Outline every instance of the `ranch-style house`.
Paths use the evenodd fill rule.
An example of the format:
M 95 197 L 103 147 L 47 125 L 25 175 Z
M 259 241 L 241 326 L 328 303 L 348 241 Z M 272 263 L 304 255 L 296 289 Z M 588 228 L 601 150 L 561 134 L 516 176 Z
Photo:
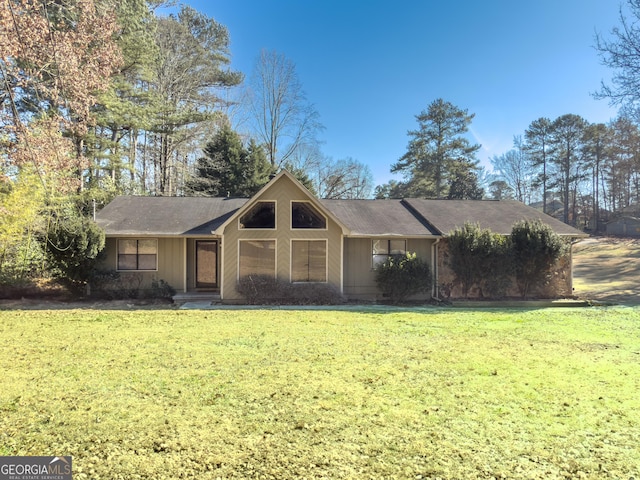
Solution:
M 467 222 L 474 222 L 497 233 L 508 235 L 515 221 L 539 218 L 569 242 L 585 234 L 518 201 L 427 200 L 423 199 L 381 200 L 323 200 L 317 198 L 287 171 L 282 171 L 251 198 L 169 197 L 122 196 L 116 198 L 98 213 L 95 220 L 106 232 L 106 258 L 104 267 L 119 272 L 121 280 L 135 274 L 144 288 L 161 279 L 173 287 L 184 300 L 192 295 L 229 303 L 240 303 L 244 300 L 237 288 L 240 277 L 265 274 L 292 283 L 310 282 L 330 284 L 347 299 L 367 301 L 384 300 L 375 283 L 375 267 L 391 255 L 413 252 L 430 264 L 434 288 L 422 300 L 443 295 L 442 286 L 452 284 L 453 276 L 447 265 L 446 237 L 449 232 Z M 556 296 L 572 295 L 571 252 L 567 256 L 558 265 L 553 289 Z M 447 288 L 446 296 L 460 296 L 459 290 Z

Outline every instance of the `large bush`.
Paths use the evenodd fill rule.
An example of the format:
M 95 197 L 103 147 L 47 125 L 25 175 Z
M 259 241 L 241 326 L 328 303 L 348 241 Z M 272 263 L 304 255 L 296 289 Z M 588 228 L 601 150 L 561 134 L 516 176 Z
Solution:
M 537 220 L 525 220 L 515 223 L 512 229 L 511 240 L 514 262 L 515 274 L 520 294 L 524 299 L 528 295 L 533 285 L 541 285 L 548 277 L 555 263 L 566 252 L 566 246 L 560 237 L 547 225 Z
M 396 304 L 401 303 L 413 295 L 427 292 L 431 289 L 432 283 L 431 271 L 429 265 L 421 259 L 417 257 L 415 253 L 407 253 L 403 255 L 392 255 L 383 263 L 376 268 L 376 282 L 383 295 L 387 297 L 391 303 Z
M 43 241 L 49 262 L 52 267 L 54 275 L 58 277 L 66 283 L 68 287 L 79 293 L 95 274 L 99 256 L 105 246 L 105 233 L 93 221 L 85 217 L 73 215 L 53 218 Z
M 492 232 L 488 229 L 481 229 L 478 224 L 465 223 L 465 225 L 450 232 L 447 240 L 450 256 L 449 265 L 455 275 L 457 283 L 461 285 L 462 293 L 467 298 L 472 286 L 477 286 L 481 296 L 487 295 L 494 298 L 504 296 L 509 285 L 512 272 L 511 254 L 509 240 L 503 236 Z

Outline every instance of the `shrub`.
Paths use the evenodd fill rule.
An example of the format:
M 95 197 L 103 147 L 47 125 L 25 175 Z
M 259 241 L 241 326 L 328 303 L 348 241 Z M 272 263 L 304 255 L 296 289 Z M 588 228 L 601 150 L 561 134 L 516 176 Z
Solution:
M 96 298 L 101 298 L 109 300 L 122 299 L 121 292 L 120 273 L 114 270 L 95 271 L 90 283 L 90 296 Z
M 246 300 L 248 304 L 257 305 L 281 304 L 304 305 L 331 305 L 344 303 L 344 299 L 340 293 L 333 285 L 326 283 L 292 283 L 279 280 L 271 276 L 256 275 L 242 277 L 238 284 L 238 291 Z
M 53 268 L 53 273 L 67 284 L 70 289 L 80 292 L 96 272 L 96 268 L 98 261 L 98 256 L 105 246 L 105 234 L 94 222 L 87 218 L 76 216 L 68 216 L 55 219 L 48 230 L 44 243 L 48 259 Z
M 91 283 L 91 296 L 95 298 L 101 298 L 109 300 L 115 300 L 136 299 L 141 297 L 141 288 L 143 277 L 138 273 L 128 272 L 124 273 L 111 270 L 97 272 L 92 276 Z
M 491 255 L 487 258 L 487 262 L 484 268 L 485 276 L 481 283 L 481 293 L 485 293 L 491 298 L 502 298 L 506 296 L 507 292 L 513 281 L 514 268 L 512 251 L 510 238 L 502 235 L 492 233 L 492 242 Z
M 450 256 L 449 264 L 456 277 L 456 282 L 461 285 L 463 295 L 467 298 L 471 288 L 475 285 L 479 288 L 482 297 L 485 293 L 494 298 L 504 296 L 511 282 L 512 268 L 510 244 L 509 240 L 503 236 L 492 232 L 488 229 L 481 229 L 478 224 L 465 223 L 464 227 L 453 230 L 449 235 L 447 240 Z
M 158 299 L 171 299 L 176 293 L 176 291 L 169 283 L 162 279 L 153 279 L 151 286 L 151 290 L 150 294 L 151 298 Z
M 566 252 L 566 246 L 558 235 L 547 225 L 537 219 L 532 221 L 524 220 L 514 224 L 511 235 L 511 240 L 516 280 L 522 297 L 526 298 L 532 285 L 541 285 L 549 275 L 554 264 Z
M 383 263 L 376 268 L 376 282 L 383 295 L 389 298 L 389 301 L 394 304 L 401 303 L 411 296 L 420 293 L 428 292 L 431 288 L 432 283 L 431 272 L 428 264 L 416 256 L 416 253 L 407 253 L 403 255 L 395 255 L 391 256 Z
M 107 270 L 98 272 L 92 276 L 91 285 L 91 296 L 94 298 L 100 298 L 109 300 L 148 299 L 171 299 L 177 292 L 169 283 L 162 279 L 153 278 L 150 288 L 142 288 L 144 279 L 141 274 L 132 272 L 119 272 L 111 270 Z

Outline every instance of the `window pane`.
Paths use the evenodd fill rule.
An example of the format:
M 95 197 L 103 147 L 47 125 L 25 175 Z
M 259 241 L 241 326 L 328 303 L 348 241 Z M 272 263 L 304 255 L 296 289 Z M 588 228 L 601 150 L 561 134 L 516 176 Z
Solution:
M 123 239 L 118 239 L 118 253 L 121 254 L 133 254 L 133 255 L 137 254 L 137 240 Z
M 275 241 L 271 240 L 267 241 L 240 241 L 239 277 L 253 275 L 258 275 L 275 276 Z
M 138 270 L 156 270 L 156 254 L 149 255 L 148 253 L 143 255 L 138 255 Z
M 292 269 L 291 278 L 292 282 L 327 282 L 326 263 L 326 241 L 292 241 Z
M 375 268 L 382 264 L 383 263 L 389 258 L 388 255 L 373 255 L 373 268 Z
M 117 266 L 118 270 L 137 270 L 137 256 L 128 254 L 118 254 L 118 264 Z
M 401 254 L 405 254 L 406 252 L 406 241 L 404 240 L 390 240 L 390 254 L 394 255 Z
M 326 249 L 327 243 L 323 241 L 314 241 L 309 243 L 309 282 L 327 282 Z
M 252 229 L 275 229 L 275 202 L 259 202 L 240 218 L 240 223 L 239 228 Z
M 309 277 L 308 246 L 308 241 L 294 241 L 292 244 L 292 263 L 291 282 L 307 282 Z
M 388 240 L 375 240 L 373 243 L 373 255 L 384 254 L 388 254 Z
M 292 202 L 292 228 L 297 229 L 326 229 L 326 218 L 318 212 L 313 205 L 307 202 Z
M 157 241 L 154 239 L 146 239 L 144 240 L 138 240 L 138 254 L 157 254 Z

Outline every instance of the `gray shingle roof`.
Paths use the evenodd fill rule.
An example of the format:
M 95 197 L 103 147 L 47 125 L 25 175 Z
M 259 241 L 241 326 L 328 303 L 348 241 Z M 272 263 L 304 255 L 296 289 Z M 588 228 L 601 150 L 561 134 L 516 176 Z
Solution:
M 96 216 L 96 221 L 105 231 L 107 235 L 147 235 L 166 236 L 209 235 L 249 199 L 243 198 L 178 197 L 156 197 L 122 196 L 115 199 L 101 210 Z
M 511 233 L 513 224 L 517 221 L 539 219 L 544 223 L 548 225 L 559 235 L 576 236 L 585 236 L 582 232 L 554 218 L 515 200 L 503 200 L 499 201 L 487 200 L 445 200 L 405 199 L 406 203 L 441 233 L 446 235 L 457 227 L 462 227 L 466 223 L 479 223 L 481 228 L 487 228 L 496 233 L 507 235 Z
M 560 235 L 585 236 L 582 232 L 558 220 L 520 202 L 507 200 L 495 201 L 404 199 L 406 200 L 319 200 L 323 206 L 349 229 L 349 236 L 383 236 L 428 237 L 446 235 L 457 227 L 462 227 L 465 222 L 479 223 L 482 228 L 488 228 L 497 233 L 510 234 L 513 224 L 517 221 L 525 219 L 540 219 Z M 243 198 L 175 197 L 156 197 L 122 196 L 115 199 L 97 214 L 96 220 L 109 236 L 145 235 L 162 236 L 186 236 L 209 235 L 219 227 L 250 199 Z
M 322 205 L 344 223 L 350 231 L 350 236 L 433 236 L 438 234 L 421 219 L 404 206 L 402 200 L 321 200 Z

